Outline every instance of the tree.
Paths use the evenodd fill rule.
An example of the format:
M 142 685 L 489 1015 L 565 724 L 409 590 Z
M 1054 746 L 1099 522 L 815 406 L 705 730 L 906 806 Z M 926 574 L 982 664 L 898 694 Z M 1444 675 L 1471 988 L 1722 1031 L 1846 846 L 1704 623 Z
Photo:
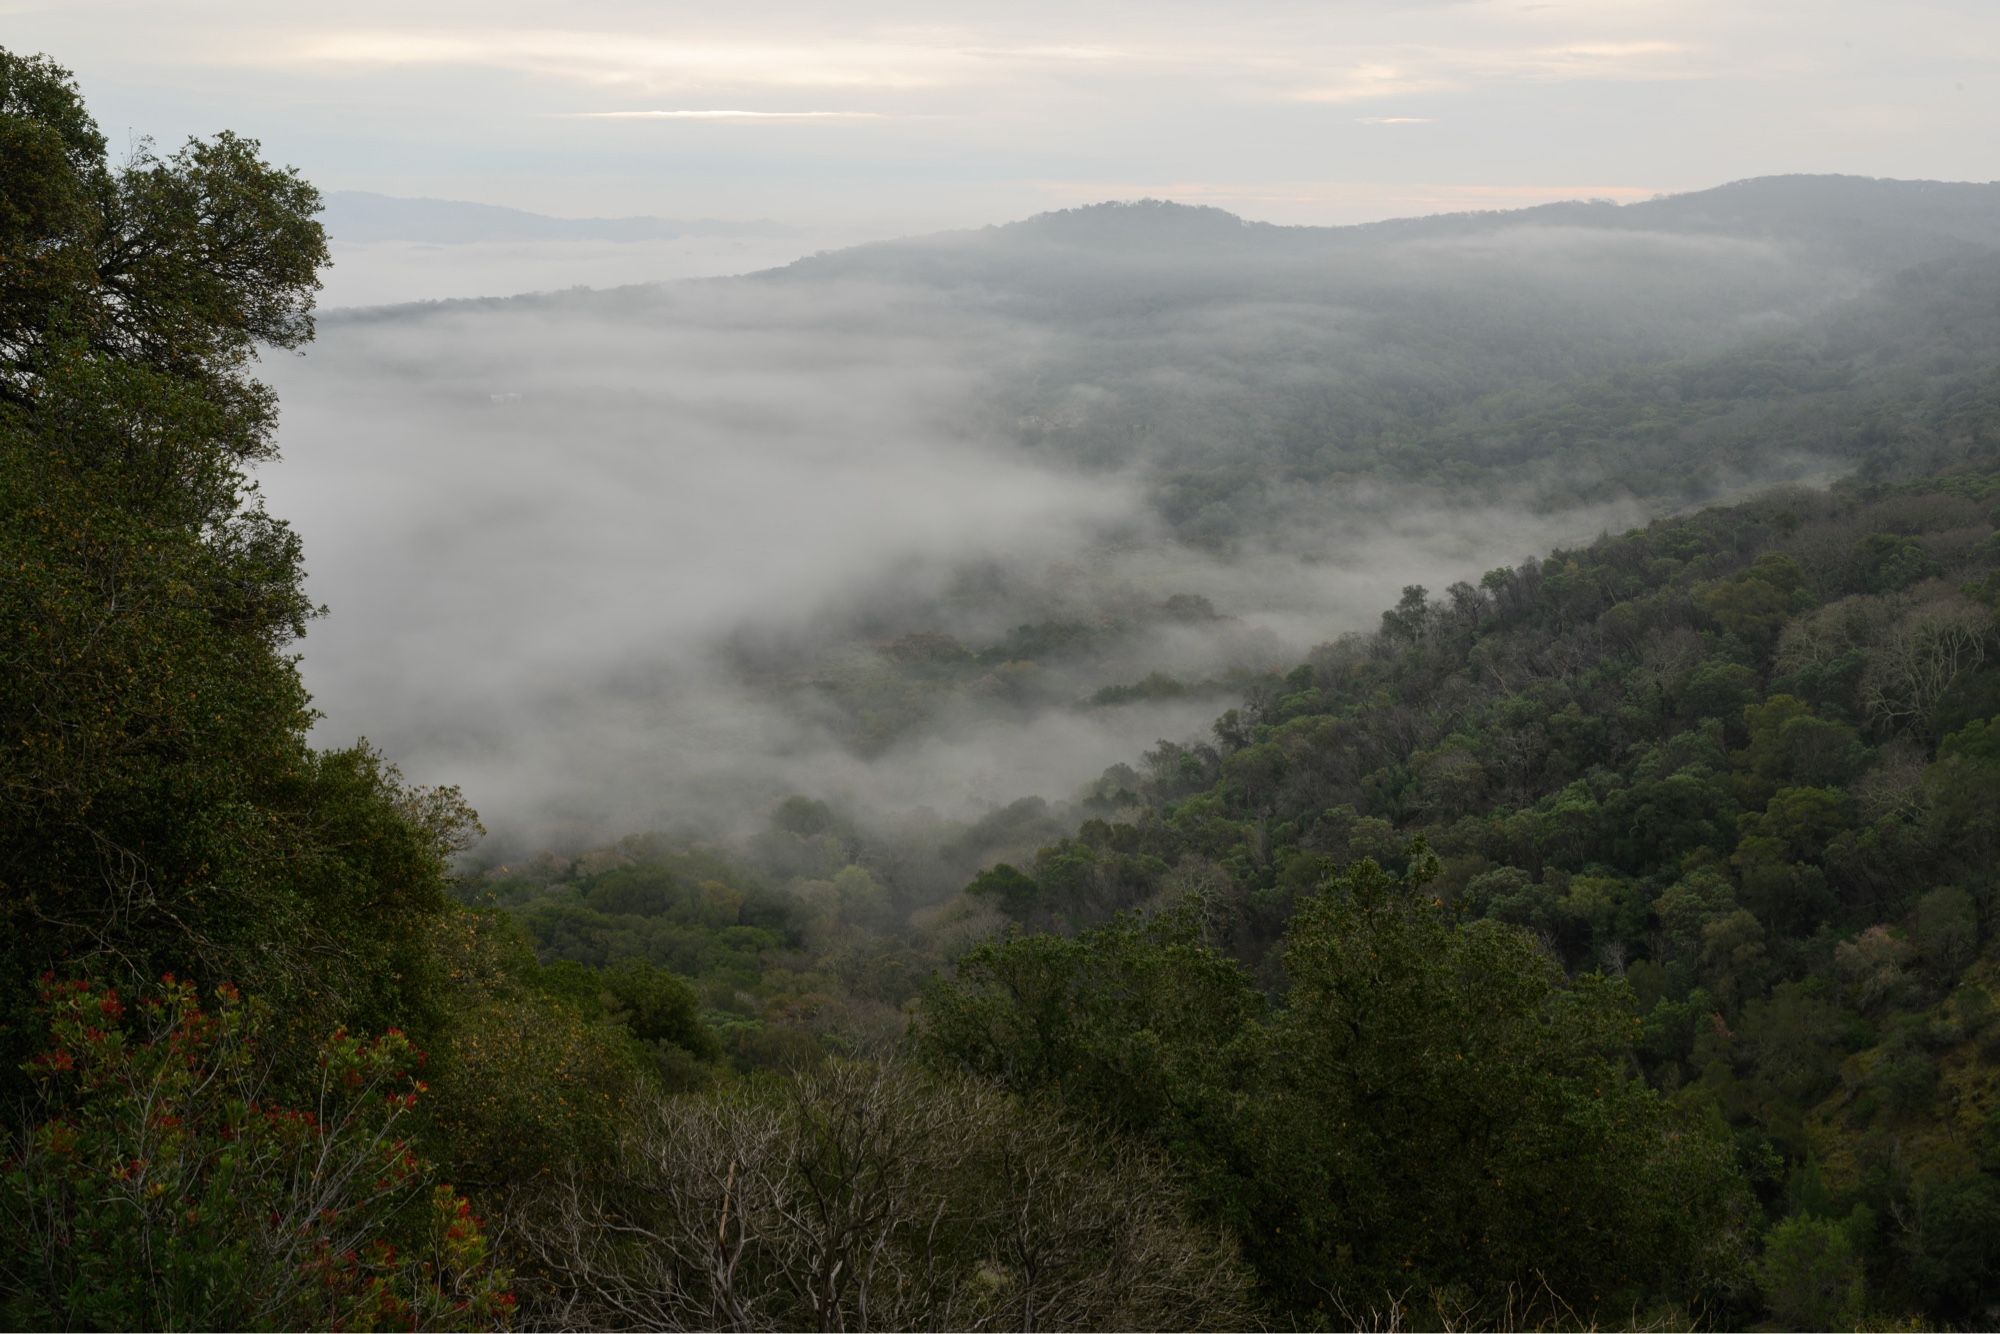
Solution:
M 2000 1181 L 1985 1173 L 1962 1176 L 1919 1190 L 1900 1241 L 1911 1285 L 1923 1300 L 1925 1309 L 1971 1326 L 1980 1323 L 2000 1275 Z
M 562 1278 L 566 1304 L 546 1314 L 564 1327 L 671 1329 L 1125 1329 L 1230 1327 L 1248 1323 L 1248 1278 L 1225 1240 L 1184 1220 L 1179 1189 L 1161 1163 L 1097 1128 L 1072 1126 L 971 1080 L 934 1078 L 892 1065 L 841 1063 L 770 1086 L 711 1098 L 657 1098 L 629 1122 L 611 1186 L 564 1180 L 521 1216 L 525 1243 Z
M 1994 636 L 1994 616 L 1968 598 L 1947 593 L 1918 601 L 1904 613 L 1879 646 L 1868 653 L 1861 684 L 1862 703 L 1871 722 L 1884 733 L 1901 730 L 1924 734 L 1929 732 L 1937 706 L 1963 674 L 1976 670 L 1985 660 Z
M 1912 538 L 1890 533 L 1873 533 L 1857 543 L 1850 558 L 1854 579 L 1866 592 L 1878 594 L 1895 592 L 1941 572 L 1935 560 Z
M 1008 863 L 1001 863 L 980 873 L 967 887 L 966 892 L 975 897 L 989 901 L 1003 913 L 1016 921 L 1026 921 L 1042 905 L 1044 897 L 1036 881 Z
M 1863 1314 L 1864 1284 L 1860 1261 L 1846 1228 L 1836 1223 L 1807 1215 L 1787 1219 L 1770 1230 L 1758 1269 L 1758 1281 L 1774 1322 L 1779 1329 L 1824 1330 L 1854 1327 Z
M 1577 1307 L 1726 1294 L 1735 1282 L 1745 1204 L 1726 1142 L 1673 1112 L 1628 1069 L 1637 1024 L 1622 985 L 1589 975 L 1566 986 L 1559 969 L 1525 934 L 1492 922 L 1463 925 L 1425 889 L 1425 858 L 1401 883 L 1363 862 L 1302 906 L 1286 937 L 1284 960 L 1290 989 L 1274 1026 L 1271 1060 L 1281 1075 L 1260 1109 L 1277 1170 L 1314 1206 L 1306 1221 L 1325 1249 L 1317 1272 L 1352 1297 L 1380 1296 L 1417 1282 L 1457 1288 L 1498 1311 L 1510 1288 L 1548 1291 Z
M 315 752 L 304 739 L 313 714 L 287 649 L 315 611 L 303 592 L 298 538 L 261 509 L 247 469 L 274 456 L 275 397 L 247 374 L 260 346 L 296 348 L 310 338 L 317 270 L 328 258 L 314 190 L 293 172 L 261 162 L 255 142 L 224 134 L 160 157 L 146 144 L 115 169 L 69 75 L 46 60 L 0 52 L 0 988 L 0 1088 L 14 1088 L 31 1026 L 30 980 L 49 967 L 86 959 L 131 985 L 169 971 L 244 984 L 311 1033 L 334 1025 L 435 1024 L 435 976 L 420 952 L 421 924 L 445 910 L 446 857 L 477 825 L 454 791 L 414 792 L 371 750 Z
M 76 359 L 144 369 L 211 409 L 205 425 L 227 452 L 241 461 L 268 454 L 276 416 L 274 396 L 242 375 L 258 344 L 294 349 L 310 339 L 318 270 L 329 260 L 323 231 L 312 215 L 321 207 L 318 193 L 292 170 L 273 168 L 259 160 L 257 143 L 226 132 L 161 159 L 143 142 L 123 167 L 110 168 L 105 143 L 67 72 L 46 59 L 0 52 L 0 151 L 6 166 L 6 202 L 0 221 L 0 398 L 32 409 L 49 376 Z
M 1970 893 L 1958 887 L 1945 887 L 1927 893 L 1917 902 L 1915 942 L 1921 958 L 1936 980 L 1948 984 L 1974 955 L 1979 943 L 1979 915 L 1977 903 Z
M 1585 1304 L 1727 1295 L 1740 1279 L 1744 1196 L 1727 1140 L 1677 1113 L 1628 1071 L 1638 1026 L 1621 985 L 1590 977 L 1571 984 L 1528 934 L 1495 922 L 1465 924 L 1424 888 L 1438 863 L 1418 844 L 1406 882 L 1363 862 L 1300 904 L 1285 938 L 1283 1004 L 1268 1008 L 1236 965 L 1202 941 L 1198 904 L 1066 939 L 1030 935 L 977 949 L 926 996 L 915 1038 L 927 1060 L 999 1078 L 1023 1094 L 1052 1093 L 1076 1116 L 1099 1118 L 1161 1146 L 1188 1172 L 1203 1208 L 1237 1232 L 1268 1299 L 1291 1319 L 1321 1319 L 1382 1306 L 1404 1291 L 1452 1291 L 1493 1317 L 1520 1291 Z

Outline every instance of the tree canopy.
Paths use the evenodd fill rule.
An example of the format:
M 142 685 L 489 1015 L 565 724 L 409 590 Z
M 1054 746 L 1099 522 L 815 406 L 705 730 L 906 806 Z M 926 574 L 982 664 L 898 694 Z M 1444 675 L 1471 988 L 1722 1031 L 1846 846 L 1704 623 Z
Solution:
M 263 510 L 247 469 L 274 454 L 275 398 L 248 373 L 261 347 L 294 348 L 310 339 L 317 269 L 328 260 L 315 191 L 292 171 L 263 163 L 256 142 L 225 134 L 159 157 L 148 144 L 115 166 L 69 75 L 45 59 L 0 53 L 0 477 L 0 905 L 8 1006 L 5 1082 L 13 1079 L 31 980 L 50 967 L 88 965 L 133 984 L 169 969 L 242 985 L 317 1017 L 421 1021 L 427 969 L 414 940 L 445 904 L 441 856 L 469 815 L 450 798 L 409 793 L 371 750 L 315 751 L 305 741 L 312 711 L 287 649 L 311 617 L 296 534 Z

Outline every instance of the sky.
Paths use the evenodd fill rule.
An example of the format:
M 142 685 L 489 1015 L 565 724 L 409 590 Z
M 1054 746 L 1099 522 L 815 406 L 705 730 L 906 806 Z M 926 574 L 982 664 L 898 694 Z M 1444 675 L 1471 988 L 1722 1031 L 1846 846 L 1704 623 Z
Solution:
M 966 4 L 962 0 L 684 3 L 673 0 L 354 0 L 335 6 L 287 0 L 0 0 L 0 43 L 47 53 L 74 70 L 113 144 L 148 133 L 164 144 L 230 127 L 324 187 L 471 200 L 564 216 L 760 217 L 852 234 L 977 225 L 1108 198 L 1170 197 L 1282 223 L 1332 223 L 1589 196 L 1627 201 L 1766 173 L 1821 172 L 1984 181 L 2000 174 L 2000 5 L 1988 0 L 1503 0 L 1475 3 L 1373 0 Z

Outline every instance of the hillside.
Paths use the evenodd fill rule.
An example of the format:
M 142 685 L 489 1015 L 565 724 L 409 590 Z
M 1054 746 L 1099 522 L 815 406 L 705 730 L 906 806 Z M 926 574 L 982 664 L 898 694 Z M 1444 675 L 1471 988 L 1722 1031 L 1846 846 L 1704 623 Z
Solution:
M 2000 440 L 1989 434 L 1955 470 L 1923 480 L 1792 491 L 1691 514 L 1400 600 L 1374 633 L 1344 638 L 1254 690 L 1198 744 L 1165 744 L 1106 773 L 1078 809 L 1023 803 L 963 830 L 877 831 L 813 802 L 789 803 L 756 840 L 719 861 L 639 840 L 582 859 L 491 869 L 481 890 L 517 913 L 545 955 L 599 965 L 629 953 L 694 977 L 737 1060 L 756 1067 L 810 1045 L 894 1032 L 906 1006 L 927 1059 L 994 1079 L 1152 1141 L 1191 1172 L 1204 1208 L 1233 1221 L 1269 1297 L 1300 1320 L 1321 1300 L 1295 1276 L 1393 1266 L 1357 1228 L 1409 1226 L 1389 1205 L 1369 1224 L 1314 1217 L 1319 1200 L 1364 1188 L 1358 1177 L 1299 1176 L 1258 1117 L 1312 1093 L 1310 1068 L 1259 1051 L 1324 1008 L 1301 932 L 1351 900 L 1417 915 L 1394 926 L 1436 953 L 1461 938 L 1528 941 L 1506 969 L 1543 969 L 1610 1007 L 1601 1050 L 1714 1134 L 1754 1204 L 1698 1203 L 1714 1250 L 1681 1258 L 1715 1321 L 1735 1325 L 1763 1309 L 1804 1324 L 1904 1318 L 1977 1323 L 2000 1256 L 1995 916 L 2000 654 Z M 1384 1062 L 1403 1099 L 1371 1129 L 1434 1164 L 1464 1151 L 1452 1134 L 1506 1119 L 1496 1107 L 1426 1102 L 1505 1083 L 1513 1066 L 1438 1084 L 1393 1028 L 1337 1060 Z M 1413 1236 L 1412 1301 L 1498 1300 L 1442 1235 Z M 1520 1220 L 1548 1208 L 1541 1180 L 1520 1166 L 1518 1192 L 1454 1202 L 1445 1216 Z M 1486 1011 L 1421 990 L 1374 1003 L 1421 1006 L 1456 1045 Z M 958 867 L 984 865 L 962 894 L 936 903 L 938 849 Z M 1447 1143 L 1419 1148 L 1408 1136 L 1434 1116 Z M 1771 1258 L 1749 1271 L 1750 1238 L 1766 1232 Z M 1081 830 L 1029 852 L 1036 838 L 1080 818 Z
M 1077 208 L 983 231 L 859 248 L 799 262 L 771 280 L 907 283 L 1029 315 L 1056 330 L 1060 342 L 1004 392 L 1029 445 L 1105 467 L 1141 460 L 1159 469 L 1158 503 L 1189 539 L 1228 543 L 1242 530 L 1284 528 L 1296 488 L 1348 487 L 1357 478 L 1441 487 L 1452 495 L 1494 481 L 1552 508 L 1617 495 L 1703 497 L 1748 478 L 1779 479 L 1807 452 L 1837 467 L 1866 449 L 1811 419 L 1908 409 L 1918 373 L 1941 352 L 1966 365 L 1993 361 L 1990 326 L 1936 332 L 1928 302 L 1969 309 L 1963 289 L 1991 289 L 2000 245 L 2000 186 L 1774 176 L 1623 207 L 1584 203 L 1336 228 L 1278 227 L 1159 201 Z M 1619 425 L 1576 438 L 1573 403 L 1611 396 Z M 1732 377 L 1746 362 L 1783 365 L 1782 379 Z M 1664 476 L 1652 450 L 1673 454 Z

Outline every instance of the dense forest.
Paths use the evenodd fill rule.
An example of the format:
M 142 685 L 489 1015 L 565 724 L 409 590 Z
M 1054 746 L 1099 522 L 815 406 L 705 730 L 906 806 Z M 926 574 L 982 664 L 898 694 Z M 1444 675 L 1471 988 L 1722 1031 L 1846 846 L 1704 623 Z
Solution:
M 1617 322 L 1572 291 L 1564 335 L 1509 342 L 1526 301 L 1558 301 L 1547 254 L 1452 302 L 1485 218 L 1384 225 L 1435 266 L 1389 290 L 1375 228 L 1291 232 L 1163 205 L 1080 211 L 916 247 L 967 300 L 1068 305 L 1122 333 L 1033 345 L 982 401 L 1022 442 L 1089 472 L 1145 447 L 1154 511 L 1188 550 L 1228 553 L 1348 487 L 1512 487 L 1549 522 L 1614 486 L 1673 513 L 1434 590 L 1412 583 L 1378 621 L 1272 672 L 1223 655 L 1206 678 L 1160 669 L 1060 679 L 1076 717 L 1152 699 L 1229 700 L 1204 737 L 1161 742 L 1060 800 L 1031 795 L 975 814 L 880 810 L 797 789 L 708 834 L 672 829 L 544 850 L 488 843 L 460 790 L 410 783 L 378 749 L 318 745 L 299 657 L 315 619 L 300 536 L 264 508 L 253 471 L 276 460 L 277 395 L 252 376 L 260 353 L 306 346 L 325 243 L 314 187 L 232 134 L 115 164 L 70 75 L 46 59 L 0 54 L 0 1325 L 36 1328 L 661 1328 L 1990 1327 L 2000 1281 L 2000 214 L 1987 187 L 1761 182 L 1624 209 L 1568 205 L 1538 222 L 1620 233 L 1784 231 L 1792 260 L 1730 249 L 1697 292 L 1658 271 L 1656 319 Z M 1185 591 L 977 636 L 864 618 L 826 641 L 880 659 L 864 708 L 821 683 L 863 753 L 951 695 L 1125 638 L 1099 667 L 1146 665 L 1132 625 L 1229 626 L 1237 609 Z M 1319 265 L 1330 300 L 1401 330 L 1398 356 L 1343 355 L 1359 335 L 1298 315 L 1228 352 L 1266 376 L 1154 374 L 1203 350 L 1164 305 L 1131 306 L 1192 232 L 1287 276 Z M 1040 291 L 999 283 L 990 270 L 1022 247 L 1061 252 Z M 871 247 L 757 278 L 774 289 L 883 262 Z M 1175 238 L 1163 254 L 1091 237 L 1138 220 Z M 1246 281 L 1235 261 L 1173 287 L 1183 300 Z M 786 645 L 734 646 L 753 686 Z M 1704 331 L 1720 306 L 1739 306 L 1730 342 Z M 564 298 L 615 305 L 667 299 L 644 291 Z

